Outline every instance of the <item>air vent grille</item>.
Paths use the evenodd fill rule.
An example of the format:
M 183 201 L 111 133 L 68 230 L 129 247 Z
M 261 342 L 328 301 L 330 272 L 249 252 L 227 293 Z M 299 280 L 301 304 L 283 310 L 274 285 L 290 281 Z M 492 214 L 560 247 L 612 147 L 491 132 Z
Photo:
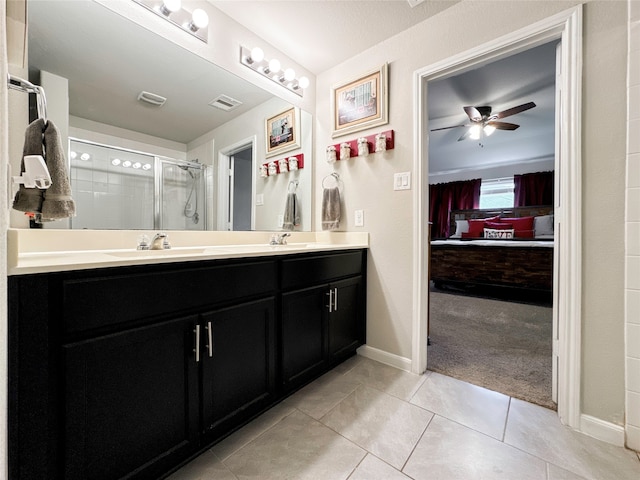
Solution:
M 159 107 L 163 106 L 167 99 L 167 98 L 161 96 L 150 92 L 145 91 L 141 91 L 138 96 L 137 99 L 155 106 Z
M 242 104 L 242 102 L 225 95 L 220 95 L 210 102 L 209 105 L 226 111 L 230 111 L 236 108 Z

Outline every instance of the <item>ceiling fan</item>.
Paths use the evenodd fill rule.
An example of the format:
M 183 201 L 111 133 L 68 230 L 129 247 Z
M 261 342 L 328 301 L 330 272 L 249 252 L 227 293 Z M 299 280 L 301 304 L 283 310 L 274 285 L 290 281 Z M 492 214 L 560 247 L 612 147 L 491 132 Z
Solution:
M 537 105 L 533 102 L 530 102 L 499 112 L 492 114 L 492 106 L 467 106 L 463 107 L 471 123 L 462 125 L 457 125 L 433 129 L 431 131 L 437 131 L 462 127 L 470 127 L 458 140 L 459 142 L 468 138 L 478 140 L 483 133 L 487 136 L 491 135 L 496 129 L 503 130 L 516 130 L 520 125 L 506 122 L 498 121 L 500 119 L 517 114 L 535 107 Z

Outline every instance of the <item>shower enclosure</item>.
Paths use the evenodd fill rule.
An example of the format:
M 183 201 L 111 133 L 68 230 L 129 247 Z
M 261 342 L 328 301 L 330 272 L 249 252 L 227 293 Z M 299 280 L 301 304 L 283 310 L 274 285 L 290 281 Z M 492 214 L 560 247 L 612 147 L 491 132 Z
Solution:
M 70 143 L 71 184 L 76 205 L 76 216 L 71 219 L 71 229 L 136 229 L 159 230 L 207 230 L 206 209 L 207 167 L 196 161 L 188 162 L 139 153 L 128 150 L 72 139 Z

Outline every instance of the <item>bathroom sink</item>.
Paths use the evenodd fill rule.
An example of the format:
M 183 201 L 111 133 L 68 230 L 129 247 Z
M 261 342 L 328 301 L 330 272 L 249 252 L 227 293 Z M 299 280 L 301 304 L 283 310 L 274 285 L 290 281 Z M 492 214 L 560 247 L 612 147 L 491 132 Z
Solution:
M 107 255 L 124 258 L 137 258 L 160 257 L 187 255 L 193 255 L 205 253 L 208 248 L 202 247 L 193 248 L 189 247 L 177 248 L 158 250 L 127 250 L 108 252 Z

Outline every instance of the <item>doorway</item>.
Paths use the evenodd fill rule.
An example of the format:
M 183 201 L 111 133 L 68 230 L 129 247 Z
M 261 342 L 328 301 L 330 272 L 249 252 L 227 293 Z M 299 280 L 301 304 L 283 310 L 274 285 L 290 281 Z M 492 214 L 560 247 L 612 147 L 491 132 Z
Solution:
M 220 151 L 219 158 L 218 205 L 218 229 L 232 231 L 250 231 L 255 229 L 255 212 L 254 205 L 255 177 L 254 168 L 255 136 L 230 146 Z
M 558 366 L 558 414 L 562 422 L 578 430 L 580 426 L 580 309 L 581 287 L 581 158 L 580 153 L 581 111 L 581 39 L 582 9 L 577 6 L 481 46 L 429 66 L 415 72 L 414 87 L 416 138 L 414 161 L 416 184 L 414 192 L 414 256 L 417 266 L 414 270 L 414 302 L 412 372 L 421 373 L 427 369 L 427 326 L 429 271 L 428 258 L 428 223 L 421 212 L 429 212 L 429 199 L 425 193 L 429 168 L 428 139 L 429 120 L 426 104 L 428 82 L 472 66 L 479 66 L 554 40 L 560 40 L 558 116 L 556 123 L 556 191 L 554 224 L 557 235 L 555 239 L 556 257 L 562 259 L 555 262 L 554 309 L 558 327 L 553 340 L 553 350 Z
M 473 66 L 427 82 L 429 179 L 431 236 L 434 243 L 430 252 L 432 270 L 429 288 L 429 342 L 427 365 L 430 370 L 552 409 L 556 407 L 552 344 L 555 329 L 551 289 L 553 274 L 553 229 L 542 229 L 543 222 L 552 225 L 555 155 L 556 60 L 558 41 L 556 40 L 490 62 L 479 67 Z M 515 238 L 488 243 L 483 232 L 478 234 L 482 239 L 465 238 L 463 227 L 474 221 L 452 219 L 491 217 L 499 216 L 500 223 L 489 222 L 489 226 L 511 228 L 510 218 L 522 216 L 536 221 L 535 239 L 525 239 L 522 230 L 515 230 Z M 514 279 L 511 272 L 518 267 L 523 271 Z M 540 274 L 545 282 L 528 277 Z M 511 229 L 500 233 L 514 235 Z M 533 267 L 541 267 L 534 275 Z

